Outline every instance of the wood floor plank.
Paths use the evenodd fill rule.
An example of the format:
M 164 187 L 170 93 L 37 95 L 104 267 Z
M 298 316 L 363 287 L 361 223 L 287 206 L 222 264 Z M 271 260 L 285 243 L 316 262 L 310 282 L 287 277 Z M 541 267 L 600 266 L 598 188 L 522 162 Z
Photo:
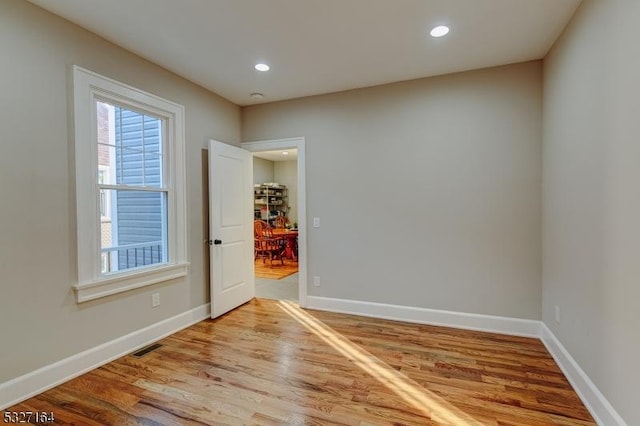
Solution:
M 203 321 L 160 341 L 161 347 L 140 358 L 126 356 L 12 407 L 9 411 L 34 410 L 54 412 L 57 424 L 92 425 L 187 425 L 218 424 L 399 425 L 456 425 L 473 426 L 538 425 L 587 426 L 595 423 L 542 343 L 536 339 L 398 322 L 301 309 L 292 302 L 256 299 L 218 319 Z
M 266 264 L 262 259 L 255 259 L 255 276 L 259 278 L 263 278 L 279 280 L 298 272 L 298 262 L 290 259 L 284 259 L 284 265 L 278 260 L 274 261 L 272 266 L 270 260 L 266 260 Z

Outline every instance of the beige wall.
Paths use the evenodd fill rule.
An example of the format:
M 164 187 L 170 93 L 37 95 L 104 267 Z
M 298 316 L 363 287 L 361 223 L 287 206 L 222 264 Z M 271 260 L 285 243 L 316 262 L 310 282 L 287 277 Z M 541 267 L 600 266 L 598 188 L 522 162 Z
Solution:
M 319 275 L 323 286 L 308 288 L 311 295 L 534 319 L 540 319 L 541 283 L 541 62 L 520 64 L 244 108 L 243 113 L 243 140 L 250 141 L 302 136 L 306 137 L 307 209 L 309 217 L 321 217 L 322 228 L 308 228 L 309 277 Z
M 640 259 L 638 245 L 640 238 L 640 118 L 640 57 L 638 53 L 640 3 L 635 0 L 613 0 L 609 1 L 585 1 L 544 63 L 544 109 L 543 319 L 629 425 L 640 425 L 637 385 L 640 381 L 640 335 L 637 328 L 640 323 Z M 554 306 L 561 307 L 561 323 L 555 323 Z
M 274 182 L 274 162 L 269 160 L 261 159 L 263 158 L 253 157 L 253 178 L 254 184 L 262 184 L 268 182 Z
M 238 107 L 213 94 L 24 1 L 0 0 L 1 103 L 0 126 L 0 284 L 0 383 L 7 380 L 206 303 L 209 299 L 206 250 L 203 244 L 206 226 L 202 173 L 203 151 L 209 137 L 238 145 L 240 138 L 240 112 Z M 187 278 L 77 305 L 71 287 L 76 280 L 75 217 L 71 109 L 71 88 L 70 71 L 73 63 L 184 105 L 186 109 L 187 171 L 190 274 Z M 151 292 L 161 292 L 161 307 L 151 309 Z
M 274 163 L 274 180 L 279 183 L 286 185 L 288 192 L 288 198 L 287 200 L 289 207 L 288 217 L 291 225 L 298 222 L 297 195 L 297 161 L 278 161 Z

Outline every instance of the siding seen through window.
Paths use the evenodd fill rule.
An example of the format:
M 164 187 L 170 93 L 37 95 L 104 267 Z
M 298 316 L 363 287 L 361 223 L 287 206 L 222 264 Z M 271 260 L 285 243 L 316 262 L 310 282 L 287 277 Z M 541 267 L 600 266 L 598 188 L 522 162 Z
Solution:
M 163 155 L 164 151 L 163 120 L 107 102 L 96 100 L 99 174 L 97 183 L 100 191 L 101 247 L 102 256 L 101 273 L 106 274 L 167 262 L 168 256 L 167 231 L 167 203 L 168 191 L 165 184 Z

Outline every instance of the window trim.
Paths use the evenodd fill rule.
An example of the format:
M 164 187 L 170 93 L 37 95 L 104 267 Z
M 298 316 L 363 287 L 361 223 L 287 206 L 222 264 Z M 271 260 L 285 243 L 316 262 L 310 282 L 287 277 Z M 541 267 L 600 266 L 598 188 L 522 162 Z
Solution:
M 186 187 L 184 106 L 180 105 L 74 65 L 73 69 L 75 153 L 78 281 L 74 286 L 77 302 L 83 302 L 186 276 L 188 272 L 186 216 L 187 218 Z M 98 170 L 96 101 L 106 99 L 165 119 L 167 168 L 166 175 L 168 192 L 167 199 L 168 245 L 169 257 L 168 262 L 102 276 L 101 265 L 99 192 L 97 182 Z

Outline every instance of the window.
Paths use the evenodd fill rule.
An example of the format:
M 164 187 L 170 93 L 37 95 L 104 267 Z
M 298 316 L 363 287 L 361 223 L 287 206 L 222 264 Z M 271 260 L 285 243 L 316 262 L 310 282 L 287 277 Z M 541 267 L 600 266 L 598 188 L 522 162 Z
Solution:
M 165 125 L 163 118 L 151 116 L 100 99 L 96 101 L 98 168 L 98 184 L 101 224 L 101 254 L 109 260 L 103 260 L 102 275 L 168 262 L 167 211 L 166 205 L 169 191 L 165 184 L 166 180 L 164 163 L 165 141 L 162 129 Z
M 187 274 L 186 249 L 186 211 L 184 165 L 184 110 L 181 106 L 74 66 L 74 93 L 76 180 L 78 238 L 78 282 L 74 287 L 79 302 L 93 299 L 183 276 Z

